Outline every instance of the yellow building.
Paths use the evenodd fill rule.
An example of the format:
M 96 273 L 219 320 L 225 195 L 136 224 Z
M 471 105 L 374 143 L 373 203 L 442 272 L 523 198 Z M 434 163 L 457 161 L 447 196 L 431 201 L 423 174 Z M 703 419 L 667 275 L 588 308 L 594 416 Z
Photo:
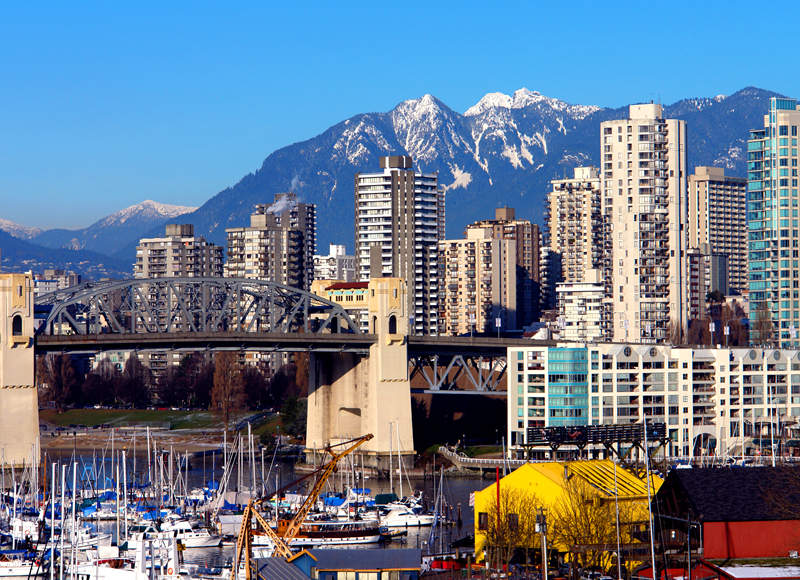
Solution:
M 500 480 L 500 498 L 498 511 L 498 492 L 496 483 L 474 494 L 476 559 L 482 561 L 487 550 L 500 564 L 510 559 L 515 549 L 540 550 L 540 536 L 536 516 L 544 516 L 547 526 L 547 551 L 572 552 L 575 546 L 582 546 L 575 557 L 580 565 L 609 567 L 617 544 L 616 510 L 619 506 L 620 538 L 621 544 L 634 544 L 647 536 L 648 506 L 647 481 L 609 460 L 527 463 Z M 655 494 L 663 480 L 654 474 L 651 478 L 650 496 Z M 597 546 L 614 546 L 610 551 Z

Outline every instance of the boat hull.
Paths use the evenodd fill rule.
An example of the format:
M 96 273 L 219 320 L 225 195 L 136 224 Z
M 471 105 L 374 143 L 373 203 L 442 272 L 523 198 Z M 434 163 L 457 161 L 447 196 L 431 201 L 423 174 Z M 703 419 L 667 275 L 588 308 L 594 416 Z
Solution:
M 0 578 L 17 578 L 40 577 L 48 576 L 48 571 L 45 569 L 35 564 L 22 564 L 4 565 L 0 562 Z

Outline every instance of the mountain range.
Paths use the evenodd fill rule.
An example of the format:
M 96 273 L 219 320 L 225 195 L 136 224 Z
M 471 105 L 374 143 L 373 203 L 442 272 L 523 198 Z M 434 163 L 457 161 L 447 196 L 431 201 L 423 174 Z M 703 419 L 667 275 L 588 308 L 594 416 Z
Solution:
M 78 234 L 61 230 L 21 233 L 34 243 L 102 251 L 131 263 L 136 239 L 160 235 L 166 222 L 180 216 L 180 223 L 194 223 L 196 233 L 218 244 L 225 244 L 225 228 L 247 226 L 254 205 L 271 202 L 276 192 L 295 191 L 303 201 L 317 204 L 319 251 L 326 252 L 328 242 L 345 244 L 352 253 L 354 240 L 354 173 L 378 171 L 379 156 L 406 154 L 413 157 L 416 167 L 425 172 L 439 172 L 439 181 L 447 190 L 446 215 L 447 237 L 461 237 L 465 225 L 479 219 L 493 218 L 495 206 L 515 207 L 517 217 L 540 223 L 549 180 L 571 174 L 573 166 L 600 165 L 600 122 L 627 117 L 627 107 L 615 109 L 566 103 L 523 88 L 510 95 L 489 93 L 462 115 L 430 95 L 402 102 L 389 112 L 360 114 L 336 124 L 314 138 L 278 149 L 266 158 L 259 169 L 214 196 L 191 213 L 178 213 L 163 220 L 128 223 L 118 220 L 103 226 L 104 219 Z M 749 86 L 729 96 L 685 99 L 664 107 L 664 117 L 687 121 L 689 169 L 701 164 L 724 167 L 729 175 L 746 175 L 746 143 L 750 129 L 762 126 L 768 99 L 777 93 Z

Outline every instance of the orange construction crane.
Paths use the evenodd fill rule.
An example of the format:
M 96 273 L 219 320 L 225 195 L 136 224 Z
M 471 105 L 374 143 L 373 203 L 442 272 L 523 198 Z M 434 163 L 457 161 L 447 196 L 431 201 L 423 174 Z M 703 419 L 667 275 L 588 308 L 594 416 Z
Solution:
M 289 546 L 299 531 L 305 518 L 317 500 L 327 479 L 337 471 L 337 464 L 340 459 L 353 451 L 362 444 L 372 439 L 373 434 L 368 434 L 359 438 L 326 447 L 324 451 L 331 455 L 330 461 L 317 470 L 318 476 L 314 486 L 299 510 L 291 520 L 279 520 L 277 532 L 271 528 L 269 524 L 258 512 L 255 508 L 270 498 L 265 498 L 256 502 L 250 501 L 244 510 L 230 580 L 234 580 L 243 554 L 246 570 L 246 580 L 251 580 L 252 535 L 253 537 L 252 518 L 255 517 L 257 523 L 275 544 L 275 549 L 271 556 L 284 557 L 290 557 L 292 553 Z M 333 448 L 349 445 L 346 449 L 337 453 Z

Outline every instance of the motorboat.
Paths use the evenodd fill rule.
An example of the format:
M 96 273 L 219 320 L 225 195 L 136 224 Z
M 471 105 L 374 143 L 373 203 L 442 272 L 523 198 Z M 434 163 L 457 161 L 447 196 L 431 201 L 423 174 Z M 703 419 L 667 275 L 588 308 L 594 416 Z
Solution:
M 193 528 L 188 521 L 173 523 L 168 530 L 162 530 L 158 535 L 159 539 L 172 538 L 179 540 L 182 545 L 187 548 L 194 548 L 217 547 L 221 545 L 222 541 L 222 536 L 218 535 L 212 535 L 207 528 Z
M 290 543 L 291 547 L 311 547 L 354 544 L 366 544 L 377 543 L 380 539 L 380 527 L 377 521 L 307 521 L 302 523 L 299 531 Z M 253 546 L 272 546 L 273 543 L 268 533 L 253 531 Z
M 176 539 L 170 540 L 143 540 L 138 548 L 134 559 L 132 560 L 99 551 L 86 561 L 65 568 L 66 574 L 73 574 L 85 580 L 152 580 L 156 578 L 167 580 L 177 580 L 182 577 Z
M 431 513 L 422 513 L 421 508 L 410 508 L 402 506 L 394 506 L 388 512 L 381 516 L 380 521 L 382 526 L 391 528 L 414 527 L 430 526 L 434 524 L 435 515 Z
M 6 550 L 0 552 L 0 578 L 18 578 L 41 577 L 45 576 L 49 574 L 49 567 L 47 567 L 41 558 L 37 558 L 35 553 L 24 550 Z

